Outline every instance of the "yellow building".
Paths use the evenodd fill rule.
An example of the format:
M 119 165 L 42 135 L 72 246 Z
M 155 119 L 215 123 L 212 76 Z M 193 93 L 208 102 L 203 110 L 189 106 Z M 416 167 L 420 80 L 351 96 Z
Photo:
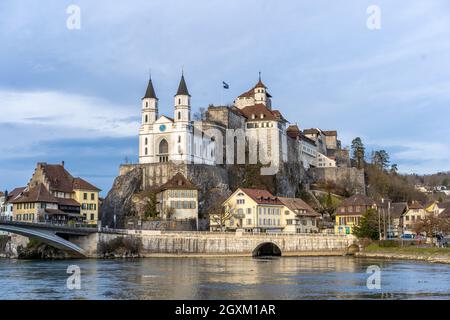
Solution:
M 13 210 L 13 219 L 19 221 L 38 222 L 66 223 L 70 221 L 79 222 L 83 222 L 92 225 L 97 225 L 99 218 L 99 189 L 81 178 L 74 178 L 65 168 L 64 163 L 55 165 L 44 163 L 38 163 L 34 172 L 26 188 L 15 199 L 11 201 L 14 205 Z
M 100 189 L 99 189 L 86 181 L 80 178 L 73 178 L 73 199 L 80 204 L 80 213 L 83 217 L 83 220 L 87 223 L 92 225 L 96 225 L 99 220 L 99 195 Z
M 374 200 L 368 197 L 363 195 L 358 194 L 353 196 L 342 201 L 336 211 L 335 217 L 336 221 L 335 226 L 335 234 L 352 234 L 354 226 L 359 225 L 362 217 L 369 209 L 377 209 L 377 206 Z
M 285 198 L 281 198 L 274 196 L 266 190 L 239 188 L 223 203 L 223 210 L 222 214 L 210 214 L 210 227 L 211 231 L 231 230 L 242 230 L 246 232 L 286 232 L 290 233 L 311 232 L 318 232 L 318 225 L 317 220 L 321 216 L 300 199 Z

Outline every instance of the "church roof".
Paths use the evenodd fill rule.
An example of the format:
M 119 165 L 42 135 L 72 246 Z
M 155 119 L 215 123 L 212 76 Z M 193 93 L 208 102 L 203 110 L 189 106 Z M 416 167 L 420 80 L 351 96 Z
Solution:
M 188 91 L 186 83 L 184 77 L 184 75 L 182 74 L 179 85 L 176 95 L 185 95 L 190 96 L 189 92 Z
M 159 99 L 156 96 L 154 88 L 152 82 L 151 78 L 150 77 L 148 84 L 146 92 L 144 97 L 143 98 L 143 99 L 148 98 Z

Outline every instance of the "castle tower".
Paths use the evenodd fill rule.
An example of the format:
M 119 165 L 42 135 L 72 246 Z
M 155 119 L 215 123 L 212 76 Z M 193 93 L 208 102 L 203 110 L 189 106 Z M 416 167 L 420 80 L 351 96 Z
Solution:
M 174 101 L 175 109 L 174 118 L 175 122 L 190 122 L 190 97 L 184 77 L 183 72 L 181 78 L 179 85 Z
M 254 90 L 254 94 L 255 104 L 262 104 L 266 106 L 267 108 L 271 109 L 271 102 L 270 95 L 267 91 L 267 88 L 263 83 L 261 79 L 261 73 L 259 73 L 259 80 L 257 84 L 255 85 Z
M 152 124 L 157 120 L 158 116 L 158 99 L 156 96 L 152 81 L 150 76 L 145 96 L 142 99 L 142 123 L 143 125 L 148 124 Z

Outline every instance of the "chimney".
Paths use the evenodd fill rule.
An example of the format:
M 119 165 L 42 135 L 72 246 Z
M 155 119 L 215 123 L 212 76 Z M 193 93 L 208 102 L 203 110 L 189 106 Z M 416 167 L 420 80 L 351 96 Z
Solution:
M 61 164 L 63 168 L 65 165 L 65 161 L 62 161 Z

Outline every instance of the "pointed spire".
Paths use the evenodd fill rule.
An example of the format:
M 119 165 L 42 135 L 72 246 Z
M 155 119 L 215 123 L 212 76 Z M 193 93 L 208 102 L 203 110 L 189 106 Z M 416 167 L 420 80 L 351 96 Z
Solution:
M 182 74 L 178 89 L 176 95 L 185 95 L 190 96 L 189 92 L 188 91 L 186 83 L 184 77 L 184 73 L 182 70 Z
M 255 89 L 256 88 L 260 87 L 267 88 L 263 83 L 261 79 L 261 71 L 259 71 L 258 83 L 255 85 Z
M 150 73 L 149 80 L 149 81 L 145 95 L 143 98 L 143 99 L 148 98 L 159 99 L 156 96 L 154 88 L 152 82 L 151 75 Z

